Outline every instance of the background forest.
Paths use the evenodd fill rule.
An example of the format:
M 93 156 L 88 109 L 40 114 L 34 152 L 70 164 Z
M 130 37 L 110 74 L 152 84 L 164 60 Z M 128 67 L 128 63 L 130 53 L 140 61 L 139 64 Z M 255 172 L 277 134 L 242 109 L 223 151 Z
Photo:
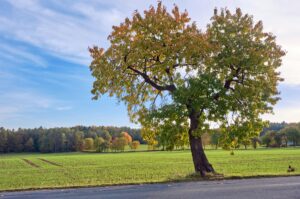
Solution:
M 0 127 L 0 153 L 39 152 L 47 153 L 60 152 L 90 151 L 103 152 L 110 152 L 123 151 L 128 146 L 133 150 L 139 149 L 140 144 L 148 144 L 148 150 L 165 150 L 184 149 L 188 147 L 188 138 L 184 136 L 177 136 L 172 140 L 165 134 L 155 137 L 143 136 L 140 129 L 134 129 L 126 127 L 96 126 L 87 127 L 83 126 L 77 126 L 69 128 L 44 128 L 24 129 L 20 128 L 11 130 Z M 222 144 L 220 134 L 216 128 L 212 133 L 207 133 L 202 136 L 203 143 L 206 148 L 218 149 L 220 147 L 225 149 L 252 148 L 256 148 L 260 146 L 269 147 L 281 147 L 296 146 L 300 145 L 300 123 L 272 123 L 260 133 L 260 137 L 253 137 L 241 140 L 235 140 L 229 145 Z

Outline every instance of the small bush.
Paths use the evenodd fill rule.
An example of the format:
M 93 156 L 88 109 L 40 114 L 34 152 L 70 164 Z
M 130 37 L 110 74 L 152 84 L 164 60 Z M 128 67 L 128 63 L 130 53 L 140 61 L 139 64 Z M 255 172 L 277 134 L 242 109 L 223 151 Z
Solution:
M 87 150 L 93 150 L 94 148 L 94 142 L 93 138 L 85 138 L 84 141 L 84 149 Z
M 140 144 L 140 142 L 138 141 L 132 141 L 131 145 L 130 143 L 130 148 L 133 150 L 137 150 L 139 148 Z

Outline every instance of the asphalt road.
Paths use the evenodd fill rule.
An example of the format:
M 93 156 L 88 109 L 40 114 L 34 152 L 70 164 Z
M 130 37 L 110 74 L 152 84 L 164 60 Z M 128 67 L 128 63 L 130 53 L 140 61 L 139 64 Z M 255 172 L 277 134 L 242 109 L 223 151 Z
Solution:
M 34 191 L 12 192 L 6 192 L 0 193 L 0 198 L 29 199 L 79 199 L 110 199 L 119 198 L 126 199 L 128 198 L 133 199 L 137 198 L 150 199 L 175 199 L 179 198 L 186 199 L 192 198 L 219 199 L 294 199 L 300 199 L 300 176 L 296 177 L 286 177 L 268 178 L 252 179 L 234 180 L 212 181 L 185 182 L 179 183 L 156 184 L 134 185 L 102 187 L 89 188 L 67 189 L 46 190 Z

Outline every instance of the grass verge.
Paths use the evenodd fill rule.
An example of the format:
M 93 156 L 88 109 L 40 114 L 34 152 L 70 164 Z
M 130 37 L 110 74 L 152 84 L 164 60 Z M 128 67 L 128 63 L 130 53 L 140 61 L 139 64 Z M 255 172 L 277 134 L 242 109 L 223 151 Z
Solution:
M 105 154 L 72 153 L 50 154 L 22 154 L 0 155 L 0 191 L 19 190 L 74 187 L 84 187 L 113 185 L 130 184 L 153 183 L 162 182 L 200 180 L 190 175 L 193 171 L 193 166 L 190 152 L 186 151 L 177 151 L 175 152 L 148 152 Z M 218 173 L 222 173 L 225 179 L 232 179 L 240 178 L 281 176 L 300 175 L 300 149 L 264 149 L 259 150 L 243 150 L 235 151 L 235 155 L 230 155 L 228 151 L 218 150 L 207 150 L 206 152 L 209 159 Z M 26 159 L 39 166 L 33 168 L 21 159 Z M 296 168 L 296 172 L 287 173 L 288 164 Z M 58 165 L 49 164 L 50 161 Z M 45 158 L 48 162 L 40 160 Z

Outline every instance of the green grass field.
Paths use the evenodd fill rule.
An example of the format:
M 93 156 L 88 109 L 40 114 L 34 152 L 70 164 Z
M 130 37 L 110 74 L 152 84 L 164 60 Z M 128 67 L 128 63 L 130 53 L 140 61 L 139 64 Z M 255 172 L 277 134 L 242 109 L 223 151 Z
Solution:
M 73 153 L 51 154 L 20 154 L 0 155 L 0 190 L 14 190 L 21 189 L 67 187 L 105 185 L 138 183 L 161 182 L 186 179 L 193 171 L 193 166 L 190 151 L 185 151 L 163 152 L 159 151 L 157 152 L 136 152 L 99 154 L 97 153 Z M 297 170 L 289 175 L 300 175 L 300 149 L 290 149 L 273 149 L 243 150 L 235 151 L 235 155 L 230 155 L 228 151 L 218 150 L 207 150 L 206 152 L 210 161 L 218 172 L 224 174 L 225 177 L 238 177 L 280 175 L 288 175 L 287 170 L 289 164 L 295 167 Z

